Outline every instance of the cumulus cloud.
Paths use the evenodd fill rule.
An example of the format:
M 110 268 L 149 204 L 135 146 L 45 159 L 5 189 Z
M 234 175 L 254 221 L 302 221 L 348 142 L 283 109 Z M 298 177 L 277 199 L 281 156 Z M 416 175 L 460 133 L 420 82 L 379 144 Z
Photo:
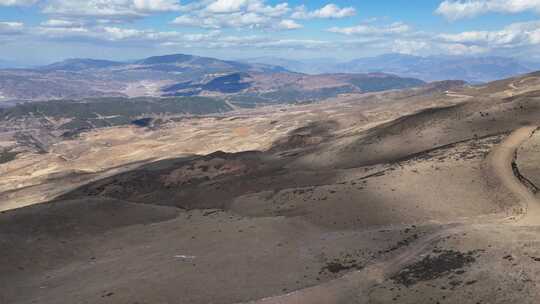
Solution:
M 179 16 L 172 21 L 173 24 L 186 26 L 212 29 L 231 28 L 264 29 L 285 30 L 297 29 L 302 27 L 301 25 L 287 17 L 291 10 L 287 2 L 270 5 L 263 0 L 214 0 L 212 1 L 202 1 L 184 6 L 180 10 L 186 13 Z
M 38 27 L 33 30 L 33 32 L 43 38 L 65 40 L 73 38 L 88 38 L 93 37 L 100 38 L 104 39 L 104 36 L 98 36 L 97 33 L 94 33 L 90 30 L 86 28 L 81 26 L 82 27 Z
M 208 11 L 216 13 L 227 13 L 236 12 L 245 7 L 250 1 L 246 0 L 217 0 L 209 5 L 208 7 Z
M 476 55 L 486 53 L 490 51 L 490 49 L 486 47 L 484 47 L 473 45 L 468 45 L 456 43 L 452 44 L 441 44 L 440 47 L 447 53 L 451 55 Z
M 280 22 L 278 26 L 280 29 L 284 29 L 289 30 L 298 29 L 303 27 L 302 25 L 297 23 L 296 21 L 288 19 L 285 19 Z
M 531 22 L 515 23 L 500 30 L 494 31 L 468 31 L 455 34 L 441 34 L 437 36 L 445 42 L 462 43 L 462 44 L 479 45 L 493 47 L 515 47 L 519 46 L 540 44 L 540 21 L 535 21 Z
M 305 6 L 301 6 L 297 8 L 291 17 L 295 19 L 313 19 L 317 18 L 326 19 L 336 19 L 348 17 L 356 15 L 356 9 L 352 7 L 348 7 L 342 8 L 335 4 L 331 3 L 332 4 L 328 4 L 321 8 L 313 11 L 308 11 Z
M 196 3 L 191 3 L 184 6 L 180 10 L 185 13 L 173 20 L 173 24 L 196 27 L 216 29 L 225 28 L 237 28 L 287 30 L 298 29 L 304 26 L 293 20 L 318 18 L 323 19 L 342 18 L 355 15 L 357 11 L 352 7 L 341 8 L 335 4 L 328 4 L 320 8 L 309 12 L 305 6 L 300 6 L 292 10 L 287 2 L 279 3 L 274 5 L 268 4 L 266 0 L 204 0 Z
M 134 7 L 138 10 L 142 12 L 161 12 L 176 11 L 180 9 L 180 5 L 179 1 L 175 0 L 134 0 Z
M 81 42 L 102 42 L 112 43 L 121 46 L 125 43 L 132 44 L 146 44 L 150 42 L 155 43 L 162 43 L 171 40 L 178 40 L 183 38 L 182 34 L 174 31 L 163 32 L 152 30 L 143 30 L 127 28 L 123 28 L 110 26 L 93 26 L 63 27 L 57 26 L 53 27 L 47 26 L 41 26 L 33 29 L 33 32 L 41 37 L 58 41 Z
M 533 22 L 514 23 L 500 30 L 490 31 L 466 31 L 459 33 L 432 33 L 413 30 L 408 24 L 397 22 L 386 25 L 363 24 L 350 27 L 335 27 L 328 29 L 328 31 L 354 37 L 350 41 L 357 38 L 376 39 L 367 43 L 371 46 L 375 45 L 380 49 L 399 53 L 419 55 L 434 54 L 465 55 L 474 55 L 490 53 L 504 54 L 504 52 L 509 53 L 517 49 L 524 49 L 540 44 L 540 21 Z
M 348 35 L 379 35 L 398 34 L 402 34 L 411 31 L 410 26 L 404 23 L 400 22 L 396 22 L 389 25 L 383 26 L 361 25 L 350 27 L 333 27 L 327 30 L 334 33 L 338 33 Z
M 24 28 L 24 24 L 20 22 L 0 22 L 0 35 L 11 35 L 20 34 L 23 32 Z
M 72 17 L 95 17 L 113 19 L 121 19 L 142 17 L 154 13 L 173 11 L 178 11 L 181 7 L 178 0 L 110 0 L 106 1 L 102 0 L 72 0 L 68 1 L 60 0 L 48 0 L 43 9 L 44 14 Z
M 221 15 L 200 16 L 192 15 L 182 15 L 173 20 L 172 24 L 194 27 L 198 27 L 212 29 L 229 28 L 239 28 L 243 27 L 250 28 L 268 28 L 272 26 L 272 18 L 262 15 L 254 13 L 244 13 L 239 12 L 231 14 Z
M 247 11 L 253 12 L 265 15 L 271 17 L 281 17 L 285 15 L 290 12 L 289 4 L 285 2 L 284 3 L 280 3 L 274 6 L 267 5 L 262 1 L 251 1 L 249 6 L 247 7 Z
M 266 35 L 259 35 L 237 36 L 225 35 L 220 31 L 216 30 L 205 33 L 187 34 L 174 31 L 166 31 L 144 30 L 111 26 L 101 26 L 59 27 L 41 26 L 33 29 L 33 33 L 42 37 L 60 42 L 98 42 L 101 44 L 120 46 L 130 46 L 151 47 L 155 46 L 164 47 L 175 47 L 204 49 L 233 48 L 272 49 L 286 49 L 290 48 L 301 49 L 318 49 L 332 45 L 328 42 L 319 40 L 304 40 L 282 39 L 270 37 Z M 291 27 L 289 23 L 286 27 Z
M 58 27 L 62 28 L 62 27 L 66 28 L 71 27 L 79 27 L 83 25 L 79 22 L 72 21 L 68 20 L 58 19 L 50 19 L 46 21 L 41 23 L 42 26 L 51 27 Z
M 191 11 L 195 10 L 204 11 L 208 13 L 227 14 L 227 13 L 242 12 L 255 13 L 272 17 L 278 17 L 284 15 L 290 11 L 289 5 L 285 2 L 277 4 L 273 6 L 265 3 L 265 0 L 215 0 L 213 1 L 202 1 L 197 5 L 192 5 L 190 9 L 184 9 L 184 11 Z
M 307 39 L 270 39 L 263 42 L 258 43 L 254 46 L 258 48 L 277 49 L 286 49 L 291 48 L 296 49 L 313 49 L 320 50 L 324 48 L 330 47 L 333 43 L 327 41 Z
M 392 46 L 392 52 L 397 53 L 413 55 L 418 54 L 427 49 L 431 46 L 428 42 L 419 40 L 399 40 L 399 39 L 395 41 L 394 42 Z
M 38 2 L 46 20 L 36 26 L 26 25 L 21 22 L 0 22 L 0 37 L 2 41 L 14 41 L 21 40 L 18 35 L 25 35 L 41 41 L 53 41 L 57 43 L 89 43 L 100 46 L 131 47 L 159 47 L 209 49 L 228 48 L 251 50 L 263 49 L 348 50 L 363 49 L 373 53 L 394 52 L 419 55 L 441 54 L 461 55 L 534 53 L 540 44 L 540 21 L 515 23 L 497 30 L 485 31 L 472 30 L 455 33 L 422 32 L 402 22 L 389 22 L 385 19 L 372 18 L 354 26 L 332 27 L 326 30 L 341 35 L 332 35 L 329 41 L 310 38 L 302 39 L 288 39 L 272 31 L 296 30 L 304 27 L 303 20 L 343 18 L 357 14 L 353 7 L 341 7 L 331 3 L 315 9 L 309 9 L 305 6 L 291 7 L 286 1 L 252 0 L 202 0 L 198 1 L 158 0 L 0 0 L 0 5 L 28 5 Z M 475 16 L 488 12 L 505 12 L 540 11 L 540 0 L 468 0 L 443 0 L 436 12 L 452 20 Z M 186 33 L 186 29 L 178 30 L 174 27 L 168 30 L 144 29 L 128 21 L 164 12 L 177 12 L 179 16 L 170 22 L 175 25 L 197 28 L 196 33 Z M 263 30 L 262 34 L 251 30 Z
M 540 0 L 462 0 L 444 0 L 439 6 L 436 11 L 437 14 L 441 15 L 450 20 L 455 20 L 473 17 L 484 14 L 493 12 L 502 13 L 519 13 L 527 11 L 532 11 L 540 14 Z
M 353 7 L 342 8 L 334 4 L 328 4 L 313 11 L 308 11 L 303 5 L 293 10 L 286 1 L 270 4 L 268 0 L 208 0 L 192 1 L 182 5 L 181 0 L 41 0 L 40 10 L 54 20 L 61 20 L 68 22 L 103 24 L 120 23 L 162 12 L 178 12 L 183 13 L 173 20 L 172 24 L 210 29 L 233 28 L 283 30 L 292 30 L 304 27 L 294 19 L 328 18 L 340 18 L 355 15 L 356 11 Z M 40 0 L 0 0 L 0 4 L 3 2 L 12 5 L 16 3 L 36 3 Z M 62 26 L 62 24 L 52 24 L 57 21 L 52 21 L 48 26 Z
M 0 6 L 29 6 L 37 3 L 40 0 L 0 0 Z
M 490 53 L 511 56 L 517 53 L 530 52 L 533 54 L 540 44 L 540 21 L 534 21 L 532 22 L 524 22 L 511 24 L 499 30 L 487 31 L 466 31 L 458 33 L 446 34 L 435 34 L 430 40 L 432 45 L 437 47 L 442 53 L 446 53 L 454 55 L 472 55 Z
M 67 19 L 49 19 L 38 26 L 26 29 L 27 33 L 43 39 L 57 42 L 72 43 L 77 42 L 122 47 L 136 46 L 141 47 L 175 47 L 204 49 L 229 48 L 293 48 L 306 49 L 326 45 L 325 41 L 311 40 L 285 40 L 267 35 L 225 35 L 221 30 L 211 30 L 204 33 L 186 33 L 175 31 L 161 31 L 150 29 L 140 29 L 93 22 L 77 22 Z M 284 19 L 276 25 L 285 31 L 301 27 L 301 25 L 290 19 Z M 22 27 L 15 24 L 0 23 L 0 31 L 5 27 Z M 245 20 L 247 24 L 253 20 Z

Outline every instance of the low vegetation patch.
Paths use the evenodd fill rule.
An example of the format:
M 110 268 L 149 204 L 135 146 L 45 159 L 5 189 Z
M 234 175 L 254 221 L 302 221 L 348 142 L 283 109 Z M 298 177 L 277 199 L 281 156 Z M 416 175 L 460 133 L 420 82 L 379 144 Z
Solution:
M 399 273 L 392 277 L 392 280 L 408 287 L 423 281 L 428 281 L 442 277 L 456 271 L 459 273 L 464 273 L 463 269 L 476 261 L 478 251 L 471 251 L 464 253 L 452 250 L 447 250 L 438 253 L 436 256 L 429 255 L 417 262 L 403 269 Z
M 18 153 L 16 152 L 12 152 L 8 150 L 0 150 L 0 164 L 3 164 L 11 161 L 15 159 Z
M 42 117 L 56 120 L 67 119 L 70 121 L 58 127 L 65 130 L 76 130 L 123 125 L 145 123 L 140 117 L 149 117 L 162 114 L 179 115 L 202 115 L 232 111 L 231 107 L 222 100 L 213 98 L 201 97 L 181 97 L 159 98 L 142 97 L 138 98 L 109 97 L 79 100 L 54 100 L 43 102 L 24 103 L 0 112 L 0 120 L 16 120 L 34 117 L 38 118 Z

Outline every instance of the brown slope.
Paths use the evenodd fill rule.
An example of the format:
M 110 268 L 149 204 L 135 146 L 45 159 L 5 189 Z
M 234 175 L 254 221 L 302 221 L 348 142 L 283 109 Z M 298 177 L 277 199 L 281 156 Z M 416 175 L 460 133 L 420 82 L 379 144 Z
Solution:
M 65 196 L 81 207 L 89 195 L 96 201 L 119 199 L 152 205 L 171 205 L 189 209 L 173 220 L 161 221 L 161 214 L 151 225 L 126 211 L 128 225 L 117 225 L 113 217 L 101 236 L 89 232 L 64 238 L 47 234 L 38 239 L 12 230 L 2 236 L 4 250 L 12 257 L 0 277 L 1 299 L 7 302 L 26 303 L 97 302 L 131 303 L 135 302 L 228 303 L 248 301 L 313 286 L 387 259 L 409 261 L 429 249 L 432 241 L 448 243 L 462 251 L 490 248 L 486 242 L 497 237 L 481 239 L 482 233 L 473 230 L 471 237 L 432 233 L 438 229 L 451 226 L 450 222 L 468 223 L 507 216 L 515 204 L 512 194 L 491 183 L 484 168 L 487 154 L 503 136 L 488 136 L 502 132 L 526 116 L 511 109 L 492 111 L 503 122 L 501 126 L 477 117 L 475 103 L 471 102 L 462 106 L 422 112 L 363 132 L 330 128 L 322 132 L 308 123 L 277 142 L 277 148 L 271 152 L 219 153 L 194 158 L 163 161 L 83 187 Z M 376 295 L 371 301 L 383 303 L 391 292 L 363 289 L 352 280 L 353 289 L 339 290 L 338 296 Z M 372 153 L 348 153 L 343 143 L 367 147 Z M 308 163 L 309 156 L 326 154 L 332 157 L 328 163 Z M 420 303 L 430 297 L 411 289 L 412 300 L 404 303 Z M 381 282 L 378 270 L 368 266 L 369 279 L 395 287 L 387 281 Z M 17 256 L 25 241 L 41 250 Z M 464 127 L 452 125 L 453 110 L 463 114 Z M 72 220 L 101 217 L 93 208 L 87 213 L 80 213 Z M 470 136 L 471 131 L 495 128 L 483 138 Z M 44 219 L 55 219 L 55 212 L 44 213 Z M 491 261 L 502 261 L 499 250 Z M 30 208 L 12 211 L 22 215 Z M 86 254 L 71 256 L 69 250 Z M 492 105 L 506 105 L 501 101 L 494 100 Z M 336 168 L 320 166 L 337 163 Z M 225 210 L 200 210 L 218 207 Z M 487 282 L 497 287 L 496 279 Z M 461 239 L 467 240 L 467 245 L 459 244 Z M 391 268 L 398 271 L 402 264 Z
M 335 167 L 344 168 L 395 161 L 403 158 L 409 155 L 418 153 L 457 142 L 509 132 L 523 125 L 540 123 L 540 110 L 539 95 L 534 92 L 528 92 L 521 95 L 502 98 L 493 98 L 475 97 L 458 105 L 423 110 L 415 114 L 403 117 L 378 127 L 349 137 L 341 138 L 329 142 L 325 147 L 314 153 L 306 156 L 297 162 L 308 163 L 315 167 Z M 494 84 L 493 92 L 497 89 L 498 84 Z

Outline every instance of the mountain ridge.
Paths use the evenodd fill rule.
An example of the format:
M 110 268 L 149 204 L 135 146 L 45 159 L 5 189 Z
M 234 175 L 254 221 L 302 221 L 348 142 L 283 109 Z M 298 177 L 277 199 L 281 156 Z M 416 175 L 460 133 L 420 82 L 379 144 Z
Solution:
M 238 95 L 242 98 L 261 100 L 265 103 L 308 101 L 319 100 L 344 94 L 407 88 L 424 84 L 422 81 L 408 77 L 400 77 L 384 73 L 368 74 L 334 74 L 310 75 L 291 71 L 279 66 L 261 63 L 254 64 L 183 54 L 160 55 L 127 62 L 82 58 L 72 58 L 34 69 L 20 69 L 0 70 L 0 98 L 4 100 L 22 100 L 81 99 L 92 97 L 143 97 L 196 96 L 219 96 Z
M 439 81 L 452 79 L 465 81 L 473 83 L 482 83 L 524 74 L 540 69 L 540 63 L 528 62 L 512 58 L 497 56 L 429 56 L 425 57 L 396 53 L 389 53 L 371 57 L 359 58 L 343 62 L 311 60 L 296 60 L 271 57 L 267 58 L 263 57 L 245 60 L 251 63 L 280 63 L 285 68 L 294 71 L 312 74 L 327 73 L 358 73 L 383 72 L 405 77 L 412 77 L 421 79 L 425 81 Z

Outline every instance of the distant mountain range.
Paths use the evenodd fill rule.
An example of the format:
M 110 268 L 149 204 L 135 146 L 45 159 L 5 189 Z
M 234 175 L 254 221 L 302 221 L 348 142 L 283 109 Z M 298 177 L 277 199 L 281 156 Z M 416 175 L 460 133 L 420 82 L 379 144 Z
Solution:
M 182 97 L 195 96 L 226 97 L 244 104 L 260 104 L 311 101 L 334 97 L 340 94 L 368 92 L 407 88 L 423 85 L 423 81 L 409 77 L 402 77 L 378 72 L 374 73 L 352 74 L 341 73 L 318 75 L 310 75 L 291 71 L 278 65 L 265 63 L 250 63 L 224 60 L 181 54 L 157 56 L 126 62 L 90 59 L 71 59 L 32 69 L 0 69 L 0 100 L 28 101 L 58 99 L 77 99 L 101 97 Z
M 346 62 L 338 62 L 333 59 L 326 58 L 306 60 L 294 60 L 270 57 L 261 57 L 244 60 L 248 63 L 261 63 L 281 66 L 292 71 L 311 74 L 330 73 L 368 73 L 381 72 L 393 74 L 404 77 L 411 77 L 421 79 L 425 81 L 458 80 L 462 80 L 472 83 L 481 83 L 511 77 L 540 69 L 540 63 L 527 62 L 505 57 L 479 57 L 457 56 L 436 56 L 424 57 L 400 54 L 387 54 L 379 56 L 357 59 Z
M 314 101 L 334 97 L 341 94 L 372 92 L 421 86 L 426 82 L 445 80 L 462 80 L 472 83 L 478 83 L 510 77 L 540 69 L 540 64 L 522 62 L 514 59 L 498 57 L 478 57 L 444 56 L 422 57 L 399 54 L 390 54 L 354 60 L 343 63 L 330 58 L 313 59 L 302 61 L 269 57 L 252 58 L 241 62 L 182 54 L 151 57 L 127 62 L 91 59 L 70 59 L 40 67 L 20 69 L 11 68 L 9 63 L 0 63 L 8 68 L 0 68 L 0 101 L 39 101 L 55 99 L 79 99 L 99 97 L 180 97 L 199 96 L 227 98 L 245 106 L 277 103 Z

